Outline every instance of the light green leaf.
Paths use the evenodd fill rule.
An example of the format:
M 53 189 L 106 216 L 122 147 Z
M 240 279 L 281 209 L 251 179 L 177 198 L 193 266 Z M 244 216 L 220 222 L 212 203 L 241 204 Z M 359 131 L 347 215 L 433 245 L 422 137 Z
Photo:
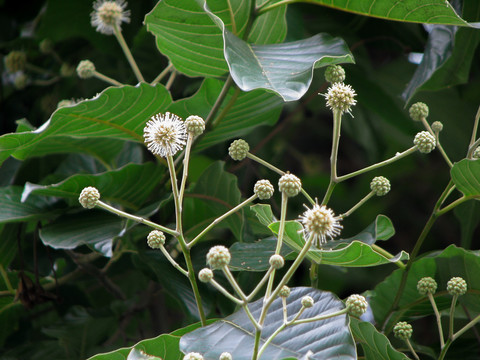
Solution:
M 333 358 L 356 359 L 356 349 L 348 326 L 349 322 L 349 316 L 344 314 L 319 321 L 300 324 L 286 328 L 277 335 L 266 349 L 262 356 L 266 359 L 301 358 L 311 351 L 310 359 L 328 359 Z M 228 317 L 218 321 L 209 326 L 198 329 L 182 337 L 180 343 L 181 350 L 186 353 L 194 351 L 202 354 L 205 360 L 217 360 L 222 352 L 230 352 L 235 360 L 251 360 L 255 335 L 254 327 L 243 309 Z M 334 294 L 310 288 L 298 287 L 292 289 L 287 301 L 288 318 L 292 319 L 301 307 L 301 297 L 310 296 L 315 300 L 313 307 L 306 309 L 300 317 L 302 319 L 333 313 L 345 309 L 343 304 Z M 284 322 L 282 300 L 278 297 L 272 304 L 268 312 L 261 336 L 260 345 Z M 263 306 L 263 298 L 248 305 L 254 318 L 258 318 Z
M 362 321 L 355 318 L 350 318 L 350 328 L 355 339 L 363 348 L 366 359 L 375 360 L 408 360 L 409 358 L 404 354 L 394 349 L 386 336 L 378 331 L 371 323 Z
M 480 196 L 480 160 L 474 160 L 464 159 L 459 162 L 455 163 L 451 170 L 451 176 L 454 183 L 458 190 L 462 192 L 466 196 L 476 197 Z
M 83 189 L 88 186 L 94 186 L 99 190 L 102 200 L 111 201 L 133 209 L 139 208 L 144 202 L 156 185 L 155 181 L 151 181 L 160 177 L 162 173 L 162 168 L 156 164 L 150 163 L 143 164 L 129 164 L 117 170 L 109 171 L 94 175 L 80 174 L 74 175 L 59 183 L 50 185 L 41 185 L 26 183 L 22 196 L 22 201 L 26 200 L 33 194 L 61 197 L 73 199 L 77 199 Z
M 463 26 L 469 26 L 469 24 L 460 17 L 455 11 L 449 2 L 444 0 L 429 0 L 427 4 L 424 0 L 385 0 L 381 1 L 361 0 L 353 1 L 333 0 L 305 0 L 305 2 L 331 7 L 340 10 L 351 12 L 362 15 L 397 21 L 436 24 L 441 24 Z
M 74 106 L 61 108 L 54 112 L 51 118 L 37 130 L 29 132 L 7 134 L 0 137 L 0 162 L 4 161 L 10 155 L 22 160 L 31 157 L 53 153 L 86 152 L 95 156 L 106 150 L 110 155 L 115 155 L 123 148 L 120 141 L 130 141 L 143 142 L 143 129 L 147 121 L 152 115 L 165 110 L 172 101 L 169 93 L 162 85 L 152 86 L 143 83 L 137 86 L 109 87 L 92 100 L 85 100 Z

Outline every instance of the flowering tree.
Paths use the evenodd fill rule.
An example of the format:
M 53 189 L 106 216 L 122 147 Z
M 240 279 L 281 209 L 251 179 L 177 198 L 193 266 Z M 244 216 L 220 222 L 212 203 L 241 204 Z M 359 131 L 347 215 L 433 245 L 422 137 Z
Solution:
M 128 38 L 123 34 L 141 21 L 140 5 L 118 1 L 97 0 L 87 8 L 80 2 L 67 5 L 91 16 L 79 17 L 79 25 L 89 21 L 90 40 L 102 54 L 78 61 L 76 72 L 55 50 L 62 35 L 54 34 L 57 44 L 47 37 L 49 22 L 64 2 L 49 1 L 35 39 L 36 51 L 61 65 L 32 57 L 32 53 L 13 49 L 4 56 L 5 82 L 18 91 L 67 83 L 96 85 L 84 87 L 86 99 L 63 99 L 39 127 L 21 120 L 14 132 L 0 136 L 0 151 L 4 174 L 0 197 L 3 208 L 0 249 L 2 340 L 8 358 L 44 358 L 43 347 L 56 359 L 311 359 L 402 359 L 425 356 L 443 360 L 455 352 L 470 353 L 479 347 L 472 335 L 480 319 L 479 281 L 475 276 L 480 260 L 471 245 L 478 216 L 480 139 L 476 138 L 480 112 L 468 118 L 470 143 L 444 142 L 443 128 L 461 129 L 437 112 L 433 123 L 427 102 L 412 102 L 421 90 L 434 90 L 465 82 L 480 37 L 471 13 L 479 14 L 480 4 L 465 0 L 462 10 L 443 0 L 421 1 L 335 2 L 311 1 L 312 5 L 293 5 L 294 1 L 248 1 L 162 0 L 145 16 L 144 25 Z M 400 21 L 395 26 L 411 29 L 409 22 L 424 23 L 429 32 L 422 59 L 403 92 L 373 85 L 369 76 L 354 68 L 354 56 L 344 39 L 304 29 L 311 37 L 290 30 L 313 9 L 339 15 L 350 11 L 352 22 L 369 17 Z M 424 224 L 406 236 L 416 239 L 402 246 L 383 243 L 397 238 L 391 218 L 380 214 L 372 199 L 379 196 L 392 206 L 403 202 L 403 196 L 387 202 L 403 172 L 416 177 L 436 153 L 435 168 L 443 176 L 433 177 L 431 215 L 412 213 L 418 207 L 413 196 L 408 195 L 412 224 Z M 306 153 L 281 143 L 282 153 L 294 153 L 296 161 L 279 156 L 274 138 L 288 139 L 281 126 L 296 114 L 308 123 L 294 142 L 315 147 L 315 162 L 322 165 L 309 172 Z M 430 245 L 431 255 L 420 254 L 440 219 L 455 210 L 459 219 L 463 247 Z M 436 336 L 416 337 L 414 331 L 424 328 L 418 318 L 435 324 Z M 116 40 L 115 71 L 111 71 L 107 48 L 112 35 Z M 143 46 L 162 60 L 140 61 Z M 328 134 L 317 119 L 307 119 L 313 109 L 328 126 Z M 445 75 L 453 68 L 464 69 L 456 80 Z M 376 145 L 375 131 L 385 136 L 384 149 Z M 359 64 L 374 61 L 362 53 L 354 55 Z M 38 346 L 18 342 L 25 332 Z M 347 157 L 339 143 L 342 133 L 348 137 L 342 144 L 350 151 Z M 154 36 L 157 46 L 148 45 L 146 30 Z M 47 170 L 31 168 L 42 158 Z M 288 104 L 298 101 L 302 105 L 295 111 Z M 398 190 L 409 195 L 410 183 Z

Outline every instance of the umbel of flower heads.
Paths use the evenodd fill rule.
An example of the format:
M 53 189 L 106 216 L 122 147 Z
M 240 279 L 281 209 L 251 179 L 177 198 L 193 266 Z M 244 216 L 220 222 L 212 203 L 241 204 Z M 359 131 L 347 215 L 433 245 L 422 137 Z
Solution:
M 121 24 L 123 22 L 130 23 L 130 11 L 125 9 L 128 3 L 123 0 L 108 1 L 104 0 L 97 0 L 93 5 L 94 10 L 91 14 L 91 25 L 96 28 L 96 31 L 106 35 L 112 35 L 115 31 L 115 27 L 120 30 Z
M 180 150 L 182 150 L 184 145 L 186 144 L 187 134 L 185 123 L 177 115 L 167 112 L 164 114 L 159 113 L 151 117 L 144 129 L 144 140 L 147 147 L 154 155 L 158 155 L 162 157 L 173 156 Z

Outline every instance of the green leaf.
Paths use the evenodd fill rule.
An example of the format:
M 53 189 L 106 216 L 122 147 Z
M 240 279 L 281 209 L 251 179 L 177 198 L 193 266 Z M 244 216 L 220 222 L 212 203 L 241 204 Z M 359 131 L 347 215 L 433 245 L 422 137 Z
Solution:
M 343 239 L 329 242 L 327 244 L 328 247 L 335 247 L 341 243 L 349 243 L 354 240 L 357 240 L 370 245 L 374 244 L 378 240 L 388 240 L 395 234 L 395 230 L 391 221 L 387 216 L 381 214 L 376 217 L 375 221 L 368 226 L 361 232 L 355 236 L 347 239 Z
M 17 243 L 19 235 L 19 228 L 20 224 L 8 223 L 1 226 L 0 235 L 0 265 L 7 269 L 15 257 L 19 248 Z
M 476 201 L 470 201 L 461 204 L 454 209 L 454 214 L 460 224 L 461 228 L 461 245 L 463 248 L 470 249 L 472 242 L 474 233 L 480 221 L 480 203 Z
M 127 360 L 162 360 L 162 358 L 153 356 L 147 354 L 143 351 L 136 348 L 133 348 L 128 355 Z
M 162 85 L 152 86 L 142 83 L 137 86 L 110 87 L 91 100 L 85 100 L 74 106 L 61 108 L 54 112 L 51 118 L 37 130 L 29 132 L 7 134 L 0 137 L 0 164 L 10 155 L 22 160 L 31 157 L 54 153 L 85 152 L 102 158 L 101 154 L 103 150 L 112 155 L 117 155 L 123 145 L 120 141 L 130 141 L 143 142 L 143 129 L 147 120 L 156 113 L 165 111 L 172 101 L 169 93 Z
M 451 176 L 454 183 L 458 190 L 462 192 L 466 196 L 476 197 L 480 196 L 480 160 L 474 160 L 464 159 L 459 162 L 454 164 L 451 170 Z
M 266 349 L 262 356 L 266 359 L 279 359 L 288 357 L 301 358 L 311 351 L 309 359 L 326 359 L 338 357 L 345 359 L 356 359 L 356 349 L 348 327 L 349 319 L 348 315 L 344 314 L 319 321 L 295 325 L 286 328 L 277 335 Z M 251 360 L 255 335 L 254 327 L 243 309 L 228 317 L 218 321 L 211 325 L 196 330 L 182 337 L 180 343 L 180 349 L 186 353 L 194 351 L 202 354 L 205 360 L 217 360 L 222 352 L 230 352 L 235 360 Z M 301 297 L 306 296 L 311 296 L 315 302 L 314 306 L 305 310 L 299 319 L 329 314 L 344 309 L 343 303 L 333 294 L 310 288 L 298 287 L 292 289 L 291 294 L 287 300 L 288 319 L 292 319 L 301 307 Z M 283 324 L 283 310 L 281 298 L 276 298 L 267 313 L 261 336 L 260 347 L 268 337 Z M 254 318 L 258 318 L 263 306 L 263 298 L 248 305 Z
M 209 8 L 205 0 L 197 0 L 206 12 L 222 31 L 225 43 L 224 48 L 224 56 L 228 63 L 231 75 L 237 86 L 244 91 L 250 91 L 256 89 L 265 89 L 275 92 L 285 101 L 292 101 L 300 99 L 306 92 L 311 84 L 314 68 L 339 63 L 354 63 L 353 57 L 344 41 L 339 38 L 333 38 L 326 34 L 319 34 L 307 39 L 281 44 L 253 45 L 246 42 L 228 30 L 221 18 L 214 14 Z
M 51 200 L 38 196 L 33 196 L 23 202 L 21 201 L 22 187 L 18 186 L 9 186 L 0 188 L 0 206 L 2 210 L 0 213 L 0 223 L 9 222 L 13 222 L 35 220 L 49 218 L 54 210 L 50 204 Z
M 350 318 L 350 327 L 355 340 L 362 346 L 366 359 L 373 360 L 405 360 L 409 359 L 406 355 L 394 349 L 386 336 L 378 331 L 371 323 L 362 321 L 355 318 Z
M 186 193 L 184 204 L 184 218 L 185 228 L 189 229 L 187 234 L 190 239 L 199 233 L 214 220 L 240 203 L 241 199 L 241 194 L 237 184 L 237 178 L 224 170 L 224 162 L 218 161 L 207 168 L 195 185 L 194 188 Z M 217 227 L 228 227 L 237 239 L 241 241 L 243 228 L 243 222 L 242 209 L 240 211 L 228 217 L 217 225 Z
M 435 300 L 440 310 L 450 307 L 451 297 L 446 291 L 446 284 L 451 277 L 459 276 L 465 279 L 468 285 L 468 293 L 459 298 L 459 302 L 471 311 L 480 312 L 480 279 L 476 273 L 480 266 L 480 257 L 478 252 L 469 251 L 451 245 L 440 253 L 434 253 L 414 262 L 409 272 L 404 290 L 400 298 L 399 305 L 400 310 L 394 313 L 389 322 L 390 326 L 402 318 L 410 316 L 425 316 L 433 314 L 428 298 L 419 294 L 416 288 L 417 282 L 423 277 L 430 276 L 437 281 L 438 287 Z M 371 306 L 376 322 L 381 324 L 388 315 L 389 311 L 400 285 L 403 270 L 396 270 L 374 289 L 371 299 Z
M 122 219 L 115 215 L 102 211 L 90 210 L 80 214 L 66 215 L 57 219 L 40 230 L 39 234 L 43 243 L 56 249 L 73 249 L 82 245 L 87 245 L 95 249 L 108 257 L 112 257 L 112 245 L 113 239 L 121 234 L 123 228 L 122 223 Z
M 195 146 L 195 151 L 200 151 L 229 139 L 236 138 L 249 133 L 258 126 L 265 125 L 274 125 L 278 119 L 284 103 L 275 95 L 262 90 L 257 90 L 247 93 L 240 93 L 224 118 L 211 130 L 206 133 Z M 182 99 L 177 101 L 169 107 L 170 111 L 184 118 L 192 114 L 195 114 L 206 118 L 222 89 L 224 82 L 216 79 L 208 78 L 203 81 L 202 85 L 195 95 L 186 99 Z M 225 108 L 234 93 L 234 89 L 231 89 L 221 107 L 220 111 Z
M 261 224 L 262 224 L 267 227 L 274 222 L 278 221 L 277 220 L 274 216 L 270 205 L 264 204 L 255 204 L 250 207 L 250 209 L 254 212 Z
M 340 10 L 351 12 L 362 15 L 397 21 L 433 24 L 439 24 L 463 26 L 470 26 L 455 11 L 449 2 L 444 0 L 431 0 L 427 3 L 423 0 L 401 0 L 403 1 L 393 0 L 373 1 L 367 0 L 350 1 L 334 0 L 306 0 L 305 2 L 331 7 Z
M 22 202 L 30 198 L 31 194 L 77 199 L 84 187 L 93 186 L 99 190 L 102 200 L 114 202 L 130 208 L 136 209 L 143 204 L 154 188 L 157 184 L 151 179 L 157 179 L 162 175 L 163 171 L 161 167 L 151 162 L 143 164 L 129 164 L 117 170 L 109 171 L 100 174 L 92 175 L 82 174 L 74 175 L 59 183 L 50 185 L 41 185 L 26 183 L 22 196 Z

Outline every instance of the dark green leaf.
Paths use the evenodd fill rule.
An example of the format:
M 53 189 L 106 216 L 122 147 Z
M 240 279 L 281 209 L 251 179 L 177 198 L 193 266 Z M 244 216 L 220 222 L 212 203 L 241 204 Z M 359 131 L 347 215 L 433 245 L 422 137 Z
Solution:
M 19 228 L 20 224 L 7 223 L 2 226 L 0 232 L 0 266 L 4 266 L 4 269 L 8 268 L 18 251 L 18 246 L 17 242 L 20 235 Z
M 345 314 L 316 322 L 301 324 L 288 327 L 279 333 L 266 349 L 262 356 L 268 359 L 281 359 L 287 357 L 300 358 L 311 351 L 310 359 L 325 359 L 337 357 L 344 359 L 356 359 L 356 349 L 348 327 L 349 321 L 348 315 Z M 251 360 L 255 334 L 255 329 L 243 309 L 228 317 L 208 326 L 194 331 L 182 337 L 180 343 L 181 350 L 186 353 L 194 351 L 202 354 L 205 360 L 217 360 L 221 352 L 230 352 L 235 360 Z M 305 310 L 299 319 L 304 319 L 325 314 L 336 312 L 344 308 L 343 303 L 333 294 L 310 288 L 293 288 L 287 302 L 288 319 L 292 319 L 301 307 L 301 297 L 310 296 L 316 301 L 313 307 Z M 260 346 L 283 322 L 283 309 L 281 299 L 277 298 L 272 304 L 267 314 L 261 337 Z M 263 299 L 259 299 L 248 306 L 254 318 L 258 318 L 263 307 Z
M 51 201 L 39 196 L 33 196 L 23 202 L 21 202 L 22 187 L 18 186 L 10 186 L 6 187 L 0 188 L 0 206 L 2 210 L 0 213 L 0 223 L 7 222 L 12 222 L 34 220 L 47 218 L 51 216 L 53 210 L 50 205 Z
M 362 346 L 366 359 L 373 360 L 406 360 L 410 358 L 394 349 L 386 336 L 378 331 L 371 323 L 362 321 L 355 318 L 351 318 L 350 327 L 355 340 Z
M 480 196 L 480 160 L 474 160 L 464 159 L 459 162 L 454 164 L 451 170 L 451 176 L 454 183 L 458 190 L 462 192 L 466 196 Z
M 35 194 L 77 199 L 84 187 L 93 186 L 99 190 L 102 200 L 115 202 L 124 206 L 135 209 L 141 206 L 156 185 L 154 179 L 158 179 L 162 173 L 162 168 L 156 164 L 150 163 L 144 164 L 129 164 L 120 169 L 107 172 L 95 175 L 86 175 L 84 174 L 74 175 L 59 183 L 46 186 L 27 183 L 22 196 L 23 201 L 30 198 L 31 194 Z
M 454 209 L 454 213 L 461 226 L 461 245 L 463 248 L 470 249 L 472 242 L 474 233 L 480 221 L 480 203 L 477 201 L 471 201 L 461 204 Z

